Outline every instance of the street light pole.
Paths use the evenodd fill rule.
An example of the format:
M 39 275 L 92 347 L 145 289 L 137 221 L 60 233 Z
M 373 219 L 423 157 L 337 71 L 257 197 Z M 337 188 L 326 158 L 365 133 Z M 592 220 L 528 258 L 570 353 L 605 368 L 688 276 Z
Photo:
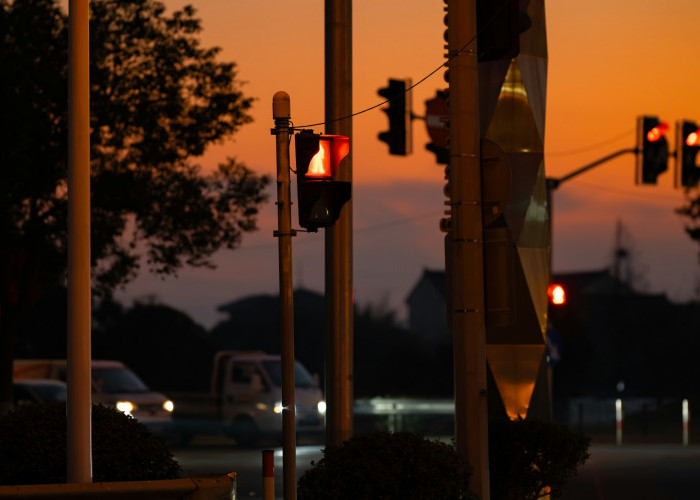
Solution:
M 271 132 L 276 136 L 278 229 L 274 234 L 278 239 L 279 261 L 280 318 L 282 381 L 283 481 L 283 492 L 285 500 L 296 500 L 296 433 L 295 410 L 295 371 L 294 348 L 293 308 L 292 255 L 291 239 L 295 233 L 291 226 L 290 163 L 289 143 L 292 132 L 290 125 L 290 96 L 285 92 L 279 91 L 273 97 L 273 117 L 275 121 L 275 127 Z
M 89 82 L 89 0 L 70 0 L 69 5 L 68 125 L 69 129 L 68 150 L 68 329 L 67 356 L 67 478 L 70 483 L 92 483 L 91 398 L 91 269 L 90 246 L 90 105 Z
M 344 206 L 336 223 L 327 228 L 325 234 L 325 287 L 327 318 L 326 333 L 326 372 L 325 381 L 327 406 L 326 421 L 326 446 L 338 446 L 353 435 L 353 321 L 354 317 L 352 263 L 352 197 Z M 348 136 L 352 147 L 352 89 L 352 9 L 351 0 L 325 0 L 325 107 L 326 133 Z M 338 180 L 352 182 L 352 154 L 350 153 Z
M 489 500 L 489 488 L 487 393 L 484 256 L 484 240 L 482 216 L 482 179 L 480 149 L 476 0 L 448 0 L 449 56 L 449 83 L 450 197 L 451 227 L 446 239 L 446 253 L 452 264 L 450 281 L 452 329 L 454 338 L 455 432 L 457 451 L 473 465 L 473 490 L 480 499 Z

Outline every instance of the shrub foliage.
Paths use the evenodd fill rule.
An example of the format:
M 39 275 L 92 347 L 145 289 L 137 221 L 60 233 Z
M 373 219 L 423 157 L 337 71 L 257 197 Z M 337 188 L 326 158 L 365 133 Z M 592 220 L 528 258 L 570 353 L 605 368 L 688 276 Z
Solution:
M 66 407 L 62 402 L 22 406 L 0 419 L 0 485 L 65 483 L 67 466 Z M 92 411 L 93 478 L 95 482 L 173 479 L 179 477 L 181 470 L 168 447 L 143 424 L 115 409 L 95 404 Z
M 357 500 L 370 499 L 374 500 L 461 499 L 474 499 L 469 489 L 471 466 L 450 446 L 438 441 L 431 441 L 415 433 L 380 431 L 356 435 L 337 447 L 329 447 L 323 450 L 323 458 L 306 471 L 299 481 L 298 496 L 300 500 L 349 499 Z
M 590 439 L 582 434 L 574 432 L 563 426 L 549 422 L 522 419 L 510 421 L 489 421 L 489 453 L 491 498 L 495 500 L 533 500 L 539 498 L 545 488 L 550 487 L 552 496 L 557 497 L 568 480 L 589 457 L 588 450 Z

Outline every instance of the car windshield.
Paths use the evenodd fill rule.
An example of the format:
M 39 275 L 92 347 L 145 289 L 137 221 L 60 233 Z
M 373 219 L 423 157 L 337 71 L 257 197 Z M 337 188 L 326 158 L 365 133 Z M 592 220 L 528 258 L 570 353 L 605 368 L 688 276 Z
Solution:
M 67 396 L 67 390 L 65 385 L 59 384 L 32 384 L 27 387 L 36 394 L 42 401 L 51 402 L 66 402 Z
M 92 368 L 92 377 L 95 385 L 98 391 L 104 393 L 141 393 L 150 392 L 148 388 L 135 374 L 125 367 L 113 367 L 109 368 Z
M 312 376 L 308 372 L 299 362 L 295 362 L 295 386 L 301 388 L 316 387 L 316 383 Z M 280 387 L 282 383 L 282 379 L 281 360 L 269 360 L 262 363 L 269 374 L 275 386 Z

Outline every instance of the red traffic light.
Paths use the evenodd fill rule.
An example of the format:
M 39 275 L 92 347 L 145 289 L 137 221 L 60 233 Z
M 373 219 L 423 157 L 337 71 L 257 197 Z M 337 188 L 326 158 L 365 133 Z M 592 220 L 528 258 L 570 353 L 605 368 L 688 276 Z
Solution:
M 547 293 L 551 303 L 554 305 L 562 305 L 566 303 L 566 295 L 565 290 L 563 286 L 559 284 L 550 284 L 547 290 Z
M 666 122 L 662 122 L 652 128 L 647 133 L 647 140 L 650 142 L 656 142 L 664 136 L 668 130 L 669 126 Z
M 685 120 L 676 123 L 676 140 L 677 150 L 675 154 L 676 166 L 676 187 L 681 186 L 688 188 L 693 188 L 697 186 L 700 180 L 700 168 L 696 164 L 696 160 L 700 147 L 700 139 L 698 135 L 700 130 L 696 122 Z
M 658 176 L 667 170 L 668 156 L 668 142 L 666 138 L 666 133 L 669 128 L 668 124 L 660 121 L 657 117 L 649 116 L 642 116 L 638 118 L 638 126 L 636 154 L 637 158 L 635 174 L 637 184 L 656 184 Z

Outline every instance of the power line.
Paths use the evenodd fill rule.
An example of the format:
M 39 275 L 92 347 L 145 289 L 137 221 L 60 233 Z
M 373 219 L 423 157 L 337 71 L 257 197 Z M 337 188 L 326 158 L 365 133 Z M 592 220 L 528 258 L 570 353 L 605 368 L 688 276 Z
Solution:
M 562 156 L 576 154 L 596 149 L 600 147 L 605 146 L 618 141 L 623 138 L 627 137 L 629 135 L 634 133 L 636 129 L 632 129 L 609 139 L 596 143 L 578 148 L 568 150 L 556 151 L 553 152 L 545 151 L 545 156 Z
M 355 234 L 368 232 L 389 227 L 393 227 L 430 217 L 435 217 L 436 222 L 442 214 L 443 211 L 435 210 L 432 211 L 394 219 L 393 220 L 370 225 L 359 228 L 354 228 L 353 233 Z M 240 246 L 235 249 L 235 251 L 248 250 L 253 250 L 277 247 L 277 242 L 275 241 L 263 242 L 244 246 Z M 298 244 L 311 243 L 313 240 L 301 238 L 298 242 Z
M 309 128 L 328 124 L 354 117 L 375 109 L 407 93 L 421 84 L 444 67 L 448 67 L 451 61 L 466 50 L 468 46 L 477 40 L 479 34 L 481 33 L 493 23 L 508 5 L 508 1 L 504 1 L 499 8 L 493 15 L 478 31 L 474 36 L 463 45 L 460 49 L 453 53 L 446 56 L 447 60 L 412 85 L 407 88 L 402 92 L 372 106 L 356 112 L 349 115 L 326 121 L 294 127 L 294 129 L 298 129 Z
M 669 195 L 657 194 L 652 197 L 647 196 L 635 191 L 630 191 L 611 187 L 588 183 L 584 181 L 577 181 L 577 185 L 587 188 L 603 191 L 625 196 L 639 198 L 649 202 L 662 199 L 676 201 L 682 204 L 683 200 L 673 196 Z

